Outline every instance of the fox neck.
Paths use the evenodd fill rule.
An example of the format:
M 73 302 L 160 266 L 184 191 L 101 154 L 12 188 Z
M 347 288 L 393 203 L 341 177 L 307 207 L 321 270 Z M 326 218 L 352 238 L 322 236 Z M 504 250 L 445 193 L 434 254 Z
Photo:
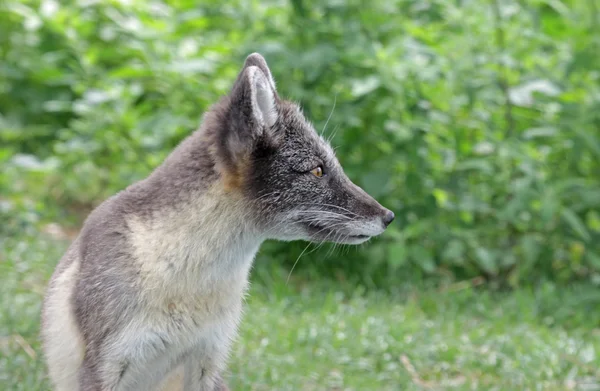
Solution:
M 149 216 L 131 218 L 128 223 L 132 233 L 131 237 L 135 255 L 145 286 L 159 286 L 166 289 L 165 295 L 177 297 L 200 294 L 215 290 L 220 286 L 229 287 L 232 293 L 242 295 L 247 283 L 247 277 L 255 255 L 263 239 L 250 218 L 246 203 L 238 192 L 225 190 L 220 182 L 214 182 L 207 190 L 190 192 L 169 207 L 164 205 Z

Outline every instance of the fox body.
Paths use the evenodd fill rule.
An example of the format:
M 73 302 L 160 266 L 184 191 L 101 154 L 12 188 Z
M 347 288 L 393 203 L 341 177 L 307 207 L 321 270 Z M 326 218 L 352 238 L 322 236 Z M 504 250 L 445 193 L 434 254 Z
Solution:
M 241 317 L 243 300 L 253 259 L 265 239 L 324 241 L 357 244 L 383 232 L 393 218 L 393 213 L 383 207 L 347 178 L 328 144 L 314 130 L 297 105 L 279 98 L 271 73 L 260 54 L 252 54 L 247 59 L 230 93 L 206 113 L 200 129 L 184 140 L 150 176 L 105 201 L 89 215 L 81 231 L 59 263 L 48 286 L 42 312 L 42 339 L 50 378 L 57 391 L 188 390 L 227 390 L 221 376 Z

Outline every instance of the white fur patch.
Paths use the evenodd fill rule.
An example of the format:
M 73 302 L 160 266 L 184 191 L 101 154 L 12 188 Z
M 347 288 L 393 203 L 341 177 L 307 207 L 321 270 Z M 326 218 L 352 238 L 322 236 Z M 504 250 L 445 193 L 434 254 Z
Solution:
M 71 299 L 76 281 L 75 277 L 79 269 L 79 260 L 77 259 L 70 264 L 54 282 L 52 290 L 49 295 L 45 304 L 44 311 L 45 322 L 42 331 L 44 342 L 44 350 L 49 366 L 49 376 L 54 386 L 56 391 L 72 391 L 78 389 L 78 370 L 82 363 L 85 350 L 83 340 L 78 328 L 71 303 Z
M 220 370 L 224 368 L 230 345 L 236 334 L 242 311 L 242 302 L 248 283 L 248 276 L 254 257 L 262 240 L 258 235 L 250 234 L 253 230 L 245 225 L 243 202 L 231 201 L 231 193 L 226 196 L 216 186 L 200 199 L 186 206 L 156 215 L 150 221 L 134 218 L 129 221 L 136 264 L 140 271 L 139 283 L 145 307 L 143 318 L 137 318 L 127 327 L 111 349 L 123 356 L 131 364 L 120 383 L 119 389 L 145 389 L 161 380 L 165 375 L 179 364 L 178 359 L 191 349 L 202 351 L 205 356 L 203 366 Z

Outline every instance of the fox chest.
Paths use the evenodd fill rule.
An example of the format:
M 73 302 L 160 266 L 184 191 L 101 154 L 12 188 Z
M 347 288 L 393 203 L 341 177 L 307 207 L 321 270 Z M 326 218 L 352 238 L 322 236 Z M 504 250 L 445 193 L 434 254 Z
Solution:
M 240 276 L 234 280 L 227 281 L 222 284 L 213 284 L 212 289 L 204 289 L 200 292 L 187 291 L 163 296 L 159 302 L 155 302 L 151 310 L 145 311 L 147 315 L 138 331 L 132 329 L 132 333 L 140 332 L 146 340 L 146 345 L 159 347 L 162 353 L 172 350 L 174 355 L 180 353 L 188 348 L 197 346 L 208 351 L 218 350 L 219 346 L 228 347 L 226 343 L 235 333 L 240 322 L 242 313 L 243 297 L 247 284 L 246 276 Z
M 116 342 L 125 351 L 121 361 L 128 363 L 121 385 L 123 390 L 150 389 L 160 382 L 168 373 L 192 356 L 203 366 L 219 368 L 224 365 L 231 343 L 235 336 L 242 312 L 241 297 L 237 304 L 231 303 L 225 308 L 210 306 L 207 302 L 191 304 L 184 301 L 170 303 L 163 309 L 146 318 L 143 322 L 131 325 L 123 334 L 123 342 Z

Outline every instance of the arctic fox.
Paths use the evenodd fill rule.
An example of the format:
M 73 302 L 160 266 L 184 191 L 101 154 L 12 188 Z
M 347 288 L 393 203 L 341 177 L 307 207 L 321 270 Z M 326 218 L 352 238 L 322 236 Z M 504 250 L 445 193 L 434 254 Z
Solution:
M 395 216 L 347 178 L 327 142 L 316 133 L 297 105 L 278 96 L 272 75 L 263 57 L 256 53 L 248 56 L 231 92 L 207 112 L 199 129 L 182 142 L 160 166 L 146 178 L 105 201 L 90 214 L 81 231 L 59 263 L 49 284 L 42 311 L 42 338 L 50 378 L 57 391 L 191 390 L 228 390 L 221 376 L 241 317 L 243 299 L 253 259 L 262 242 L 268 239 L 322 241 L 357 244 L 382 233 Z

